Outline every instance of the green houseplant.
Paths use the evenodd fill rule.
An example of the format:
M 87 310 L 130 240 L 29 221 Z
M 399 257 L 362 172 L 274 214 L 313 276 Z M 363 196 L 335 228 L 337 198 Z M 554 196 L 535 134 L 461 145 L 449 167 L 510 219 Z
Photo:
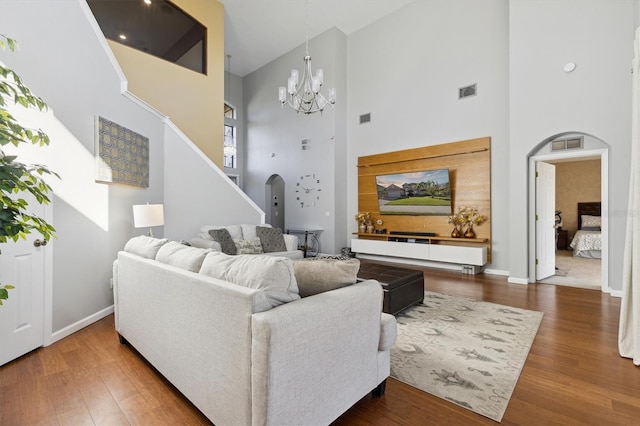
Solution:
M 10 144 L 17 146 L 24 143 L 42 146 L 49 144 L 49 137 L 40 129 L 31 129 L 22 126 L 7 109 L 10 102 L 25 108 L 37 108 L 42 111 L 48 107 L 42 99 L 32 94 L 29 88 L 24 85 L 21 79 L 14 71 L 0 63 L 0 243 L 6 243 L 9 239 L 16 241 L 20 238 L 24 239 L 34 230 L 40 233 L 46 241 L 55 235 L 55 229 L 43 219 L 28 212 L 28 202 L 19 195 L 28 192 L 41 204 L 48 204 L 50 200 L 48 195 L 52 188 L 43 179 L 45 175 L 59 176 L 43 165 L 19 163 L 15 155 L 6 155 L 2 147 Z M 13 52 L 17 44 L 14 40 L 0 33 L 0 49 L 4 50 L 8 47 Z M 0 305 L 8 298 L 9 290 L 15 288 L 11 285 L 0 283 Z

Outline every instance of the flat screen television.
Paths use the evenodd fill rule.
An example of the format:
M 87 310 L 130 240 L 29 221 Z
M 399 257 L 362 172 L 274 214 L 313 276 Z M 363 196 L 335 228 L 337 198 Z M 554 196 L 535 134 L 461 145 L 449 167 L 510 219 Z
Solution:
M 381 175 L 376 176 L 377 192 L 380 215 L 417 215 L 448 216 L 452 214 L 450 181 L 448 168 L 423 171 Z

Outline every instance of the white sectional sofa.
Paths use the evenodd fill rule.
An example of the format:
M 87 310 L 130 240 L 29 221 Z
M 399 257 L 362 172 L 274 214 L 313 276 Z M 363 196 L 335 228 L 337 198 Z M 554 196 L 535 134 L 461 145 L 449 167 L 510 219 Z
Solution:
M 277 256 L 245 255 L 229 256 L 223 253 L 142 236 L 131 239 L 114 263 L 114 294 L 116 327 L 122 342 L 127 341 L 216 425 L 326 425 L 333 421 L 369 392 L 381 395 L 390 372 L 390 348 L 396 340 L 396 319 L 382 312 L 382 290 L 378 281 L 370 280 L 300 298 L 292 259 Z
M 213 239 L 209 231 L 217 229 L 226 229 L 234 241 L 248 241 L 257 238 L 256 227 L 264 227 L 271 228 L 270 224 L 262 224 L 258 225 L 252 224 L 241 224 L 239 225 L 227 225 L 223 226 L 211 225 L 205 225 L 201 226 L 199 234 L 187 241 L 194 247 L 209 248 L 218 251 L 222 251 L 220 244 Z M 261 253 L 274 256 L 282 256 L 294 259 L 300 259 L 304 258 L 302 250 L 298 250 L 298 237 L 295 235 L 283 234 L 286 250 L 282 251 Z

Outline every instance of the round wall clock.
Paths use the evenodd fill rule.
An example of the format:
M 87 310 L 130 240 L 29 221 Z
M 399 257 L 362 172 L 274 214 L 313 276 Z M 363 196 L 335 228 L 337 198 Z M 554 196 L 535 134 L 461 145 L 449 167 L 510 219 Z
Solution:
M 296 184 L 296 199 L 299 203 L 301 208 L 310 207 L 315 206 L 320 197 L 321 190 L 319 187 L 320 181 L 315 174 L 307 174 L 300 176 L 300 180 Z

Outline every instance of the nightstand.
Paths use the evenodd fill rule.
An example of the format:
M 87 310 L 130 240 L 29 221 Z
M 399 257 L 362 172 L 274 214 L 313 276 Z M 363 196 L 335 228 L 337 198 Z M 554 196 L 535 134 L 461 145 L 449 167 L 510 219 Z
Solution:
M 568 231 L 560 228 L 558 228 L 557 233 L 557 244 L 556 246 L 557 250 L 567 250 L 568 244 Z

